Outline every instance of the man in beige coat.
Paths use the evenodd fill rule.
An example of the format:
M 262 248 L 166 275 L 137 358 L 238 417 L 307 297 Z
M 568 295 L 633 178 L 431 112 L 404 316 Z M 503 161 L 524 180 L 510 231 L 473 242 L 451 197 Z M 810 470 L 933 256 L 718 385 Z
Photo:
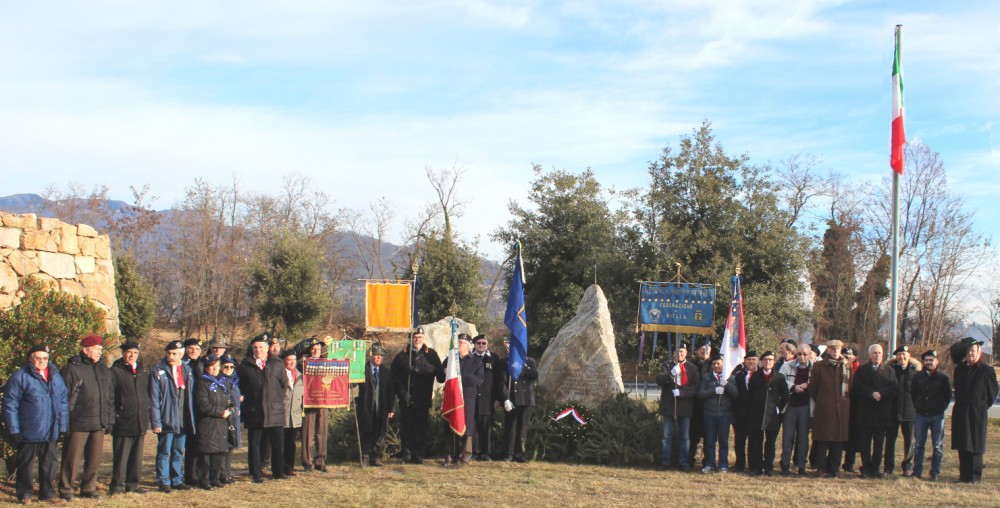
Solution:
M 814 364 L 807 390 L 814 401 L 812 433 L 817 455 L 817 466 L 830 478 L 836 477 L 841 461 L 844 444 L 848 439 L 848 434 L 850 411 L 850 397 L 852 378 L 852 369 L 841 354 L 843 343 L 838 340 L 827 341 L 826 354 L 828 358 L 817 360 Z
M 290 349 L 281 354 L 288 380 L 288 385 L 284 392 L 284 443 L 283 448 L 284 470 L 286 476 L 295 476 L 294 465 L 296 454 L 296 447 L 297 433 L 302 426 L 302 418 L 304 391 L 302 375 L 296 368 L 297 358 L 294 349 Z M 274 464 L 274 468 L 278 468 L 279 464 Z

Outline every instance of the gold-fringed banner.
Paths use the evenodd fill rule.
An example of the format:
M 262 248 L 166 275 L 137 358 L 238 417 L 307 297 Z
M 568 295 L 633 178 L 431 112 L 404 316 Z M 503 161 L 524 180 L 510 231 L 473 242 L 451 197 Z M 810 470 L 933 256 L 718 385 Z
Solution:
M 409 331 L 412 326 L 412 281 L 389 281 L 367 280 L 366 285 L 366 329 L 372 331 L 395 331 L 402 332 Z

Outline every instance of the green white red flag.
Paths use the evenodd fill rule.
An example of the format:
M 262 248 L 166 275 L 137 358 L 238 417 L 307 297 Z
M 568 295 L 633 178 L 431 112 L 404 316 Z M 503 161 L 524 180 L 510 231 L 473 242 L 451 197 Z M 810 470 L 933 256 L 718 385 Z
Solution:
M 458 347 L 458 330 L 457 321 L 452 319 L 452 337 L 447 358 L 446 375 L 443 392 L 442 416 L 447 420 L 450 428 L 456 435 L 465 435 L 466 427 L 462 381 L 460 371 L 460 355 Z
M 903 148 L 905 144 L 904 118 L 903 77 L 901 63 L 901 26 L 897 26 L 895 33 L 895 47 L 891 79 L 892 83 L 892 110 L 890 167 L 902 176 L 904 165 Z

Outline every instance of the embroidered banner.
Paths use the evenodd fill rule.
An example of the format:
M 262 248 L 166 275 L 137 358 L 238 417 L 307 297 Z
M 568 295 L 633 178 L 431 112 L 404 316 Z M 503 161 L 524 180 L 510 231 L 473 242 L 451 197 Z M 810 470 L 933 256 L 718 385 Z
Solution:
M 372 331 L 392 331 L 403 332 L 410 331 L 412 327 L 412 281 L 390 281 L 368 280 L 366 284 L 366 329 Z
M 339 360 L 350 360 L 350 366 L 349 378 L 351 384 L 365 383 L 365 374 L 364 369 L 367 352 L 368 341 L 362 340 L 333 340 L 327 343 L 328 347 L 328 358 Z
M 640 294 L 639 323 L 641 331 L 668 332 L 706 334 L 713 333 L 712 320 L 713 322 L 715 295 L 715 284 L 640 282 Z
M 316 359 L 308 358 L 303 361 L 303 375 L 304 391 L 303 408 L 342 408 L 349 407 L 350 397 L 350 384 L 349 380 L 350 362 L 346 360 Z

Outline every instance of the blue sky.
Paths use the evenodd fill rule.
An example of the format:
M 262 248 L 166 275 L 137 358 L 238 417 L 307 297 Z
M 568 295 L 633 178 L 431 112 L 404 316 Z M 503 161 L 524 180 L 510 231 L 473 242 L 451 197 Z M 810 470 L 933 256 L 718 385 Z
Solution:
M 861 182 L 887 176 L 893 25 L 903 23 L 907 132 L 942 154 L 954 190 L 967 197 L 983 231 L 995 238 L 1000 230 L 993 219 L 1000 210 L 1000 149 L 991 144 L 993 124 L 1000 114 L 996 91 L 1000 82 L 1000 2 L 698 1 L 543 2 L 482 0 L 414 2 L 289 0 L 278 2 L 3 2 L 0 9 L 0 195 L 42 191 L 47 185 L 107 184 L 114 198 L 129 199 L 129 185 L 150 184 L 159 209 L 174 205 L 197 176 L 222 185 L 237 175 L 246 190 L 268 193 L 280 187 L 282 174 L 298 171 L 336 199 L 335 207 L 361 208 L 385 195 L 397 206 L 397 230 L 431 198 L 423 167 L 467 169 L 459 190 L 469 205 L 456 227 L 491 256 L 501 250 L 485 236 L 507 220 L 507 200 L 526 201 L 533 163 L 577 172 L 591 166 L 601 183 L 621 189 L 645 184 L 647 162 L 708 118 L 727 152 L 748 154 L 755 163 L 777 162 L 799 153 L 816 155 L 822 165 Z

